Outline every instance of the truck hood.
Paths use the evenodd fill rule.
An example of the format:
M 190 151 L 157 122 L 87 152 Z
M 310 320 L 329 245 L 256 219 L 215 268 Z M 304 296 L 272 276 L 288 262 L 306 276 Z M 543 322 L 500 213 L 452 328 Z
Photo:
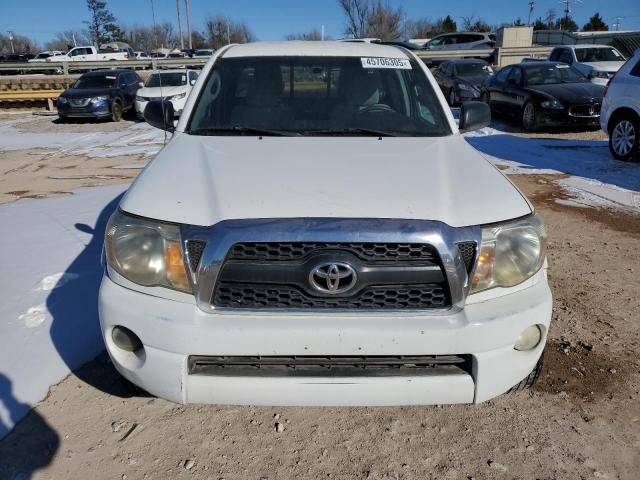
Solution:
M 455 227 L 492 223 L 524 216 L 531 212 L 530 204 L 510 182 L 459 135 L 432 138 L 374 137 L 302 137 L 194 136 L 177 132 L 170 142 L 141 173 L 122 200 L 121 207 L 124 211 L 144 217 L 185 224 L 207 226 L 231 219 L 326 217 L 343 218 L 385 218 L 437 220 Z
M 187 85 L 183 85 L 179 86 L 168 86 L 160 88 L 161 87 L 143 87 L 137 91 L 137 95 L 139 96 L 151 98 L 160 98 L 162 94 L 162 97 L 167 97 L 182 93 L 187 91 L 188 87 Z

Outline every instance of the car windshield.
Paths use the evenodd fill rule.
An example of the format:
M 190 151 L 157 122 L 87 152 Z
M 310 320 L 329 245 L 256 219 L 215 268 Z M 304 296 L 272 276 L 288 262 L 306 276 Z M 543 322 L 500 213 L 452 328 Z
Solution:
M 568 83 L 587 82 L 586 77 L 576 70 L 564 64 L 554 65 L 542 65 L 528 64 L 523 69 L 525 73 L 524 84 L 529 86 L 534 85 Z
M 493 71 L 489 65 L 481 63 L 461 63 L 455 65 L 455 69 L 457 76 L 462 77 L 466 77 L 487 76 L 491 75 Z
M 315 57 L 289 57 L 253 57 L 223 58 L 217 61 L 202 89 L 187 127 L 188 133 L 206 135 L 227 135 L 255 133 L 260 129 L 291 135 L 372 135 L 441 136 L 451 133 L 445 114 L 425 74 L 418 64 L 405 58 Z
M 152 74 L 145 83 L 145 87 L 153 88 L 162 86 L 164 87 L 175 86 L 179 86 L 186 85 L 187 81 L 187 76 L 185 72 L 174 72 L 170 73 L 160 73 Z
M 586 63 L 597 62 L 614 61 L 621 62 L 626 60 L 615 48 L 583 48 L 577 49 L 576 47 L 575 51 L 576 57 L 578 62 L 588 62 Z
M 45 53 L 40 53 L 34 58 L 39 59 L 44 59 L 48 58 L 54 54 L 52 54 L 47 52 Z
M 114 88 L 116 80 L 116 75 L 89 75 L 81 77 L 73 84 L 72 88 L 77 89 L 89 89 L 110 88 Z

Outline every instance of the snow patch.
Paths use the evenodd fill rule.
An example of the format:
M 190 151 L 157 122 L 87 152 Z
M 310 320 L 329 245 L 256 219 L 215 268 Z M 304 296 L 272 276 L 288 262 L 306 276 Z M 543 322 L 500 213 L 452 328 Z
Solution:
M 29 308 L 26 313 L 21 314 L 18 318 L 19 321 L 23 322 L 26 327 L 30 329 L 35 328 L 39 326 L 44 323 L 48 316 L 48 311 L 45 304 L 42 304 L 35 307 Z
M 67 283 L 76 279 L 79 278 L 79 275 L 74 273 L 68 273 L 61 272 L 46 276 L 40 281 L 39 289 L 43 291 L 50 291 L 56 288 L 62 287 Z

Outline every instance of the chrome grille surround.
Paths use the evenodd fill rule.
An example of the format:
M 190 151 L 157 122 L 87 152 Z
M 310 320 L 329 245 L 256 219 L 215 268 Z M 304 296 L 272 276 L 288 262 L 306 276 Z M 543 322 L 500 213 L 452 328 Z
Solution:
M 461 242 L 474 242 L 480 244 L 481 230 L 479 226 L 454 228 L 437 221 L 390 219 L 295 218 L 294 218 L 286 219 L 267 219 L 225 220 L 211 227 L 182 226 L 183 249 L 187 251 L 187 242 L 197 240 L 207 243 L 196 271 L 191 272 L 197 304 L 202 311 L 212 313 L 217 311 L 234 312 L 233 308 L 212 306 L 212 299 L 220 270 L 232 246 L 242 242 L 320 242 L 333 243 L 350 242 L 430 244 L 438 253 L 448 284 L 452 305 L 441 311 L 461 310 L 465 302 L 473 269 L 469 272 L 457 244 Z M 366 309 L 368 314 L 389 314 L 389 310 Z M 438 310 L 432 309 L 419 311 L 434 315 Z M 299 312 L 318 311 L 306 307 Z M 293 312 L 296 308 L 287 308 L 286 312 Z M 333 308 L 332 313 L 341 310 Z

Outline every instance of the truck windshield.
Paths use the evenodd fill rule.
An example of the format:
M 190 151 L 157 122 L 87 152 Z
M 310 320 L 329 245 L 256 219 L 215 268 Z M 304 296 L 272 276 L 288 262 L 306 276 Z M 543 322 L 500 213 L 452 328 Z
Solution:
M 84 76 L 80 78 L 73 84 L 72 88 L 77 89 L 90 89 L 111 88 L 115 87 L 116 75 L 97 76 L 99 75 L 92 75 L 90 76 Z
M 622 62 L 626 60 L 614 47 L 606 48 L 600 47 L 598 48 L 576 48 L 575 52 L 578 62 L 584 62 L 586 63 L 597 62 L 611 61 Z
M 187 128 L 188 133 L 198 135 L 237 135 L 257 132 L 262 129 L 286 135 L 363 135 L 382 134 L 394 136 L 443 136 L 451 133 L 445 114 L 429 81 L 418 64 L 405 58 L 315 57 L 289 57 L 253 57 L 223 58 L 217 61 L 199 95 Z
M 164 87 L 175 86 L 179 86 L 186 85 L 187 81 L 187 77 L 186 73 L 182 72 L 178 72 L 176 73 L 160 73 L 152 74 L 146 82 L 145 87 L 151 88 L 163 86 Z
M 525 85 L 533 85 L 554 84 L 565 83 L 588 82 L 588 79 L 579 72 L 565 64 L 551 65 L 536 65 L 532 63 L 522 67 L 525 73 Z

